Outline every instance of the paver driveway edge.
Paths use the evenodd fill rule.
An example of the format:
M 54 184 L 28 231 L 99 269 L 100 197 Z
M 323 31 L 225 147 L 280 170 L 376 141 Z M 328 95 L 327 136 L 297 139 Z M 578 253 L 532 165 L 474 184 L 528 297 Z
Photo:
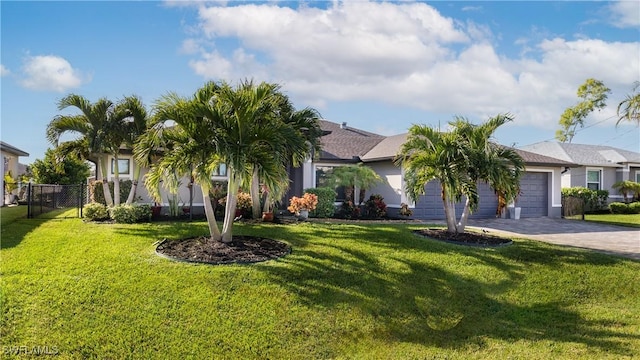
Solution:
M 488 219 L 469 219 L 468 226 L 497 232 L 510 233 L 519 237 L 541 241 L 554 244 L 590 249 L 610 254 L 626 257 L 640 261 L 640 229 L 575 220 L 542 217 L 540 218 L 522 218 L 518 220 L 496 218 Z

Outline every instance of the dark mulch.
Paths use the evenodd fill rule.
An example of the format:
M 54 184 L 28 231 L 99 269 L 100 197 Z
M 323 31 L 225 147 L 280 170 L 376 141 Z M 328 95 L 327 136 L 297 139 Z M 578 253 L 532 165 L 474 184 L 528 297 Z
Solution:
M 242 263 L 254 263 L 278 258 L 286 255 L 291 252 L 290 246 L 285 243 L 271 239 L 252 236 L 248 236 L 234 235 L 231 243 L 225 243 L 213 241 L 206 237 L 200 237 L 181 240 L 164 240 L 157 246 L 156 252 L 161 255 L 176 260 L 204 263 L 217 264 Z
M 458 234 L 451 234 L 445 229 L 422 229 L 420 230 L 414 230 L 414 233 L 425 237 L 456 244 L 474 246 L 488 246 L 486 247 L 507 245 L 512 243 L 512 239 L 497 236 L 484 232 L 480 233 L 472 232 L 466 232 Z

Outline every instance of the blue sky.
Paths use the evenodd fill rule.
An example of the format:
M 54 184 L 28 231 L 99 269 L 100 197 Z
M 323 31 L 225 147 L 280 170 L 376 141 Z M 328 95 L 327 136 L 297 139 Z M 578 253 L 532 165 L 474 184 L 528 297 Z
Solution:
M 411 124 L 445 125 L 455 115 L 464 116 L 477 123 L 504 111 L 514 114 L 517 120 L 499 129 L 495 139 L 502 144 L 520 146 L 553 139 L 561 112 L 578 101 L 576 90 L 588 77 L 601 80 L 612 89 L 606 109 L 592 114 L 572 142 L 609 145 L 640 152 L 640 129 L 630 124 L 615 126 L 615 108 L 640 77 L 640 3 L 632 1 L 610 2 L 459 2 L 374 2 L 358 1 L 336 2 L 125 2 L 25 2 L 1 1 L 1 70 L 0 135 L 2 140 L 32 154 L 20 160 L 26 164 L 43 157 L 49 145 L 44 137 L 47 123 L 59 113 L 56 102 L 68 93 L 77 93 L 94 101 L 103 96 L 115 100 L 131 94 L 139 95 L 150 109 L 157 97 L 171 91 L 188 96 L 209 79 L 233 82 L 246 78 L 279 83 L 298 108 L 314 106 L 326 119 L 386 135 L 404 133 Z

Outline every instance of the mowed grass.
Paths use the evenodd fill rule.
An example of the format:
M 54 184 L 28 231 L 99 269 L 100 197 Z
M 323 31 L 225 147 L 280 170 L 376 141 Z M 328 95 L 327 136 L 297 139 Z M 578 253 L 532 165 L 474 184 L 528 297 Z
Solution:
M 27 217 L 27 213 L 28 207 L 25 205 L 18 206 L 13 206 L 9 207 L 9 206 L 0 207 L 0 226 L 4 226 L 16 220 L 16 219 L 23 218 Z
M 409 359 L 438 358 L 461 359 L 611 359 L 632 358 L 640 353 L 640 263 L 629 259 L 519 239 L 510 246 L 494 249 L 457 246 L 421 238 L 411 233 L 418 225 L 371 225 L 307 223 L 292 225 L 236 225 L 235 232 L 283 240 L 292 245 L 293 253 L 281 259 L 252 265 L 209 266 L 174 262 L 154 255 L 155 242 L 164 238 L 178 239 L 206 233 L 206 223 L 162 223 L 127 225 L 83 223 L 80 219 L 17 220 L 3 227 L 0 272 L 1 323 L 0 338 L 5 358 L 12 358 L 11 350 L 21 346 L 54 349 L 60 359 L 122 358 L 159 359 Z
M 640 228 L 640 214 L 585 214 L 585 220 L 595 222 L 613 225 L 617 225 L 631 227 L 636 227 Z

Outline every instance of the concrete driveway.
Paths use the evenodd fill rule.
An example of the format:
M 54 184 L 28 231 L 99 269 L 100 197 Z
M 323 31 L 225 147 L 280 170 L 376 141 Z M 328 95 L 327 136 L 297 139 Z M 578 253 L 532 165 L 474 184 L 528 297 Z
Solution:
M 542 241 L 554 244 L 584 248 L 640 260 L 640 228 L 633 228 L 601 224 L 576 220 L 569 220 L 557 218 L 525 218 L 517 220 L 496 218 L 488 219 L 469 219 L 468 226 L 484 229 L 490 232 L 500 232 L 514 234 L 519 237 Z

